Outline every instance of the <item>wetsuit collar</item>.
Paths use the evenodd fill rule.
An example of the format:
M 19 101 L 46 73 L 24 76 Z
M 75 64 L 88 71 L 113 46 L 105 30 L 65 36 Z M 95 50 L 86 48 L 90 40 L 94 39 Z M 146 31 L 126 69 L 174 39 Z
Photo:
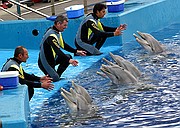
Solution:
M 56 31 L 57 33 L 61 32 L 54 26 L 51 28 Z
M 18 58 L 13 57 L 12 59 L 18 63 L 19 64 L 23 63 L 17 59 Z
M 98 20 L 99 19 L 97 15 L 93 13 L 92 12 L 92 17 L 93 15 L 94 19 Z
M 92 15 L 95 20 L 98 20 L 99 19 L 96 14 L 92 13 L 90 13 L 86 16 Z

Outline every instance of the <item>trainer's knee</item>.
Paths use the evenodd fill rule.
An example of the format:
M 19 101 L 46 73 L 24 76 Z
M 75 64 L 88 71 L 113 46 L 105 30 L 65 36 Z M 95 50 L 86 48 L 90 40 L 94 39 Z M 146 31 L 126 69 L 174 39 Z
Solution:
M 71 60 L 72 58 L 72 56 L 70 54 L 66 54 L 66 56 L 70 58 Z

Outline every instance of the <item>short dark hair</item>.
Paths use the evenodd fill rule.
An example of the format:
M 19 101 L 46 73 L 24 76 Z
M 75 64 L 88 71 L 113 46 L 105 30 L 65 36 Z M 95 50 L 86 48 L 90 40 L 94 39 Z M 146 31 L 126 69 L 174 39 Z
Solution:
M 66 17 L 62 15 L 58 15 L 55 20 L 54 23 L 55 24 L 59 23 L 57 22 L 63 23 L 64 21 L 68 21 L 67 17 Z
M 14 57 L 18 57 L 19 54 L 22 54 L 23 56 L 25 47 L 21 46 L 17 46 L 14 52 Z
M 95 14 L 98 12 L 96 11 L 101 11 L 102 9 L 106 9 L 107 8 L 105 4 L 99 3 L 98 3 L 94 5 L 93 12 Z

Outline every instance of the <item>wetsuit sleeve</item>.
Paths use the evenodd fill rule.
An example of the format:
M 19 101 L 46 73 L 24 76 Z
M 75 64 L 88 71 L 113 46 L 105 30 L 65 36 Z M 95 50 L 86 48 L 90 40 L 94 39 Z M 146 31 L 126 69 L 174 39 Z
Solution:
M 52 47 L 54 51 L 61 59 L 61 61 L 67 61 L 65 62 L 69 63 L 70 58 L 65 55 L 61 50 L 59 44 L 58 46 L 58 42 L 55 37 L 51 36 L 50 35 L 47 39 L 47 41 L 51 47 Z
M 77 50 L 73 48 L 69 45 L 66 43 L 65 42 L 63 39 L 64 45 L 64 49 L 69 52 L 74 53 L 78 52 L 77 51 Z
M 91 29 L 93 33 L 97 35 L 97 36 L 104 37 L 110 37 L 114 36 L 114 33 L 112 32 L 108 32 L 99 30 L 96 24 L 92 21 L 88 20 L 86 24 L 87 24 L 87 27 Z
M 116 27 L 111 27 L 105 26 L 101 23 L 102 26 L 105 32 L 116 32 L 114 31 L 118 28 Z
M 28 74 L 23 71 L 24 77 L 24 79 L 23 79 L 19 77 L 19 83 L 21 84 L 25 84 L 29 86 L 32 86 L 34 88 L 41 88 L 41 83 L 38 81 L 40 81 L 40 77 L 39 77 L 32 75 Z M 11 67 L 7 70 L 10 71 L 18 71 L 18 70 L 12 67 Z

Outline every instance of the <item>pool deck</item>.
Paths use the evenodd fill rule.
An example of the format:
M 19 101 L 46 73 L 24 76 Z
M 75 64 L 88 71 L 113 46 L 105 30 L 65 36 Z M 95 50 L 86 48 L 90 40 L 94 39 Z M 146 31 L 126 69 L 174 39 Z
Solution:
M 122 23 L 128 23 L 128 29 L 124 33 L 122 37 L 117 37 L 106 40 L 110 42 L 116 42 L 112 45 L 121 46 L 124 48 L 134 47 L 127 43 L 133 39 L 132 33 L 136 32 L 138 30 L 149 32 L 156 31 L 154 30 L 160 29 L 169 24 L 175 21 L 180 21 L 180 13 L 179 15 L 180 10 L 179 6 L 180 2 L 179 0 L 173 0 L 173 2 L 170 0 L 159 0 L 150 4 L 138 6 L 135 8 L 128 9 L 123 12 L 107 14 L 107 16 L 102 20 L 105 24 L 110 25 L 116 25 Z M 20 86 L 16 89 L 8 90 L 4 90 L 0 92 L 0 107 L 1 105 L 0 114 L 0 128 L 1 128 L 1 121 L 2 123 L 2 128 L 15 128 L 15 126 L 18 128 L 25 128 L 28 126 L 29 116 L 29 105 L 27 93 L 27 86 Z M 23 28 L 28 25 L 41 25 L 37 29 L 44 31 L 52 22 L 44 19 L 42 20 L 34 21 L 13 22 L 3 23 L 3 25 L 0 25 L 0 30 L 5 31 L 10 29 L 16 25 L 12 32 L 17 33 L 17 28 Z M 73 34 L 70 36 L 74 37 L 75 32 L 77 29 L 77 24 L 79 24 L 83 17 L 76 19 L 71 19 L 69 22 L 69 26 L 73 28 L 72 30 L 68 30 L 64 33 L 64 37 L 69 37 L 68 33 L 70 32 Z M 37 47 L 37 43 L 33 47 L 31 42 L 30 45 L 24 43 L 24 46 L 30 48 Z M 83 59 L 84 63 L 91 60 L 87 57 Z M 97 58 L 97 62 L 101 58 L 108 54 L 104 54 Z M 31 37 L 24 37 L 23 32 L 20 38 L 33 38 Z M 1 38 L 6 37 L 6 33 L 0 35 Z M 13 38 L 17 42 L 22 40 L 15 39 L 16 33 Z M 2 47 L 7 48 L 6 44 L 3 44 Z M 107 44 L 103 49 L 109 48 Z M 41 27 L 45 24 L 46 27 L 44 28 Z M 86 68 L 91 67 L 88 64 Z M 8 44 L 12 47 L 13 44 Z M 73 39 L 69 41 L 73 42 Z M 13 40 L 7 40 L 11 42 Z M 32 26 L 31 26 L 33 28 L 37 28 Z M 28 30 L 30 28 L 27 28 L 27 32 Z M 20 33 L 22 31 L 18 31 Z M 14 44 L 17 45 L 19 44 Z

